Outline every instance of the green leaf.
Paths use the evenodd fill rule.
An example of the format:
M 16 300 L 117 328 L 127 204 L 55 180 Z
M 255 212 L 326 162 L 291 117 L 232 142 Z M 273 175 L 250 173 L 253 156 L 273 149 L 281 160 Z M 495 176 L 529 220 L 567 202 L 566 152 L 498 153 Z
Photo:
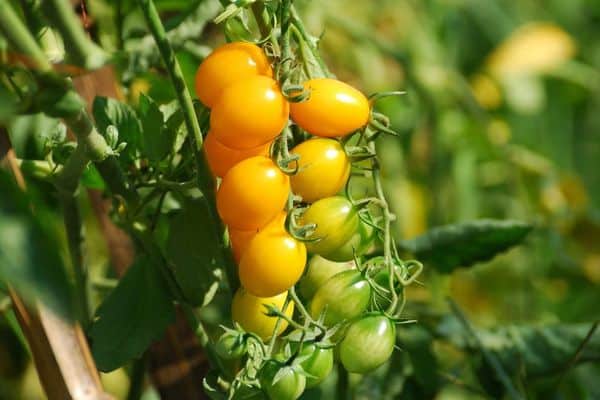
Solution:
M 35 300 L 41 301 L 63 317 L 70 319 L 73 315 L 72 288 L 69 282 L 64 263 L 59 253 L 61 247 L 56 239 L 58 235 L 48 226 L 53 217 L 45 213 L 43 205 L 36 202 L 34 207 L 35 215 L 31 211 L 32 200 L 22 192 L 7 173 L 0 170 L 0 245 L 0 279 L 8 283 L 30 304 Z
M 166 128 L 163 114 L 158 105 L 150 98 L 142 94 L 140 97 L 140 110 L 143 130 L 142 141 L 145 152 L 151 162 L 159 162 L 171 152 L 176 135 L 176 131 L 171 130 Z
M 166 246 L 167 252 L 166 256 L 172 266 L 176 279 L 182 290 L 184 295 L 189 302 L 195 305 L 202 305 L 208 303 L 217 288 L 222 275 L 221 269 L 224 264 L 221 251 L 220 241 L 217 235 L 207 207 L 203 199 L 190 200 L 183 204 L 183 209 L 172 218 L 169 225 L 169 233 Z
M 522 222 L 510 220 L 493 220 L 484 219 L 464 223 L 439 227 L 435 228 L 416 238 L 399 242 L 399 247 L 414 254 L 419 261 L 430 264 L 442 273 L 450 273 L 458 267 L 467 267 L 479 262 L 490 260 L 499 253 L 521 243 L 533 227 L 530 225 Z
M 136 157 L 136 153 L 139 149 L 141 145 L 141 124 L 134 110 L 128 105 L 111 98 L 101 97 L 95 97 L 93 104 L 93 115 L 100 133 L 105 134 L 109 125 L 113 125 L 117 128 L 119 135 L 118 143 L 128 143 L 124 151 L 125 155 L 131 160 Z
M 104 181 L 98 171 L 93 164 L 90 163 L 85 169 L 81 178 L 81 184 L 87 188 L 95 189 L 100 190 L 105 190 L 105 185 Z
M 99 369 L 105 372 L 113 370 L 122 366 L 132 359 L 141 356 L 151 343 L 162 335 L 167 326 L 173 322 L 175 317 L 174 308 L 169 292 L 158 269 L 149 258 L 142 256 L 132 265 L 116 287 L 104 301 L 97 311 L 95 320 L 91 327 L 90 334 L 92 341 L 92 352 Z

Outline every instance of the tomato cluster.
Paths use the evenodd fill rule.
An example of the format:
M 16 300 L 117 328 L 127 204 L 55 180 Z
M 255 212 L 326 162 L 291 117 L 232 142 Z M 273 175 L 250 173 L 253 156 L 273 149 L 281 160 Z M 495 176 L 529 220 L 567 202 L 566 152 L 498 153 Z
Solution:
M 342 194 L 351 173 L 351 162 L 341 139 L 365 127 L 370 121 L 371 113 L 369 101 L 363 94 L 341 81 L 330 78 L 308 79 L 303 85 L 305 97 L 293 98 L 282 91 L 267 57 L 258 46 L 248 43 L 229 43 L 212 52 L 200 66 L 196 75 L 196 91 L 201 102 L 210 109 L 210 129 L 205 140 L 204 150 L 211 170 L 220 180 L 216 198 L 219 215 L 227 228 L 242 287 L 235 293 L 232 306 L 232 319 L 253 337 L 266 341 L 285 332 L 292 318 L 297 297 L 287 292 L 299 282 L 300 292 L 305 301 L 310 301 L 308 312 L 321 328 L 345 324 L 345 334 L 338 336 L 341 363 L 350 371 L 365 373 L 380 365 L 389 358 L 395 341 L 394 324 L 386 315 L 372 311 L 373 290 L 365 272 L 354 267 L 354 260 L 368 250 L 375 236 L 375 229 L 363 219 L 361 210 Z M 333 347 L 313 339 L 300 344 L 281 362 L 271 358 L 265 361 L 257 377 L 261 387 L 271 398 L 296 399 L 307 386 L 315 386 L 328 375 L 333 365 Z M 274 142 L 289 125 L 294 125 L 309 138 L 282 153 L 274 150 Z M 244 347 L 237 337 L 226 334 L 219 343 L 221 353 L 228 345 L 237 356 Z M 375 354 L 359 351 L 364 340 L 372 344 Z M 314 254 L 304 275 L 308 252 Z M 282 154 L 290 157 L 281 161 Z

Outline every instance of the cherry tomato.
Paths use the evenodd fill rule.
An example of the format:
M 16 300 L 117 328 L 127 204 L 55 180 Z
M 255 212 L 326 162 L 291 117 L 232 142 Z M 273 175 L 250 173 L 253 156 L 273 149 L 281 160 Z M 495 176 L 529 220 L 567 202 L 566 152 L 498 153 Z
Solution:
M 262 228 L 248 231 L 229 228 L 229 235 L 231 243 L 231 246 L 235 260 L 239 263 L 243 254 L 251 241 L 259 231 L 266 229 L 276 229 L 280 231 L 284 229 L 287 214 L 282 211 L 275 218 Z
M 342 146 L 339 141 L 332 139 L 316 138 L 304 142 L 293 148 L 291 152 L 300 156 L 298 163 L 298 173 L 291 177 L 291 186 L 294 193 L 300 195 L 305 202 L 313 202 L 319 199 L 335 195 L 344 187 L 349 177 L 351 164 Z
M 246 352 L 246 344 L 244 339 L 242 335 L 235 333 L 230 332 L 226 332 L 219 338 L 215 346 L 215 350 L 219 357 L 226 360 L 231 360 L 241 358 Z
M 344 320 L 355 318 L 363 313 L 369 305 L 371 298 L 371 287 L 359 271 L 355 270 L 349 270 L 338 273 L 325 282 L 316 292 L 310 304 L 310 313 L 313 318 L 318 318 L 323 311 L 325 311 L 325 324 L 329 325 L 333 325 Z
M 339 255 L 337 251 L 349 241 L 356 233 L 359 227 L 359 218 L 349 199 L 339 196 L 325 198 L 317 201 L 310 206 L 301 217 L 300 222 L 304 224 L 317 224 L 316 230 L 310 238 L 321 239 L 314 242 L 307 242 L 307 248 L 309 252 L 316 254 L 333 261 L 348 261 L 352 260 L 352 256 L 345 253 Z
M 220 143 L 212 132 L 209 132 L 205 139 L 203 148 L 210 168 L 214 176 L 224 177 L 229 170 L 238 163 L 248 158 L 259 155 L 268 157 L 271 144 L 270 142 L 251 149 L 244 149 L 242 150 L 230 148 Z
M 266 229 L 259 231 L 242 254 L 239 266 L 239 275 L 241 283 L 249 292 L 257 296 L 265 297 L 272 296 L 284 292 L 296 283 L 302 275 L 306 261 L 306 248 L 303 243 L 295 239 L 282 227 L 280 228 Z
M 282 293 L 273 297 L 261 298 L 255 296 L 240 288 L 235 294 L 232 303 L 232 319 L 241 325 L 244 330 L 255 333 L 264 340 L 269 339 L 272 335 L 278 318 L 265 315 L 265 305 L 273 305 L 282 310 L 287 296 L 287 292 Z M 289 302 L 284 314 L 291 318 L 293 314 L 294 307 L 293 302 Z M 285 320 L 281 320 L 278 330 L 276 334 L 279 335 L 286 329 L 288 324 Z
M 375 229 L 361 220 L 360 219 L 357 231 L 340 247 L 333 251 L 327 254 L 333 260 L 352 260 L 355 253 L 358 255 L 363 255 L 370 247 L 375 237 Z
M 362 374 L 370 372 L 385 363 L 390 357 L 393 352 L 396 337 L 395 332 L 395 326 L 391 320 L 383 315 L 371 315 L 360 319 L 352 323 L 347 330 L 344 337 L 339 346 L 340 360 L 347 371 Z
M 196 93 L 203 104 L 210 108 L 213 107 L 225 88 L 238 81 L 246 79 L 252 76 L 261 75 L 272 77 L 273 73 L 268 59 L 261 48 L 251 43 L 243 42 L 234 42 L 223 45 L 215 50 L 202 62 L 197 71 L 195 77 L 195 83 Z
M 360 91 L 341 81 L 329 78 L 311 79 L 304 83 L 304 87 L 310 91 L 310 97 L 305 101 L 291 104 L 290 112 L 292 120 L 303 129 L 316 136 L 327 137 L 337 137 L 349 134 L 365 126 L 368 122 L 370 114 L 370 106 L 368 100 Z
M 210 120 L 211 130 L 219 142 L 231 148 L 240 149 L 247 149 L 254 148 L 272 141 L 283 129 L 288 121 L 289 113 L 289 104 L 283 96 L 276 81 L 270 78 L 257 75 L 237 82 L 227 87 L 212 109 Z
M 217 193 L 217 204 L 218 212 L 225 224 L 235 229 L 242 230 L 253 230 L 261 228 L 274 218 L 283 208 L 287 200 L 290 189 L 289 178 L 269 158 L 262 156 L 255 156 L 242 161 L 229 170 L 223 179 Z
M 330 278 L 334 275 L 340 272 L 355 268 L 354 262 L 336 262 L 330 261 L 318 255 L 313 255 L 309 261 L 306 274 L 302 278 L 299 283 L 299 289 L 304 299 L 309 300 L 313 297 L 317 290 L 321 286 Z
M 274 360 L 268 360 L 262 368 L 259 374 L 259 380 L 262 388 L 271 400 L 295 400 L 299 398 L 304 391 L 306 383 L 305 376 L 298 371 L 298 367 L 290 366 L 283 366 Z M 276 374 L 278 379 L 275 381 Z
M 318 347 L 314 344 L 305 344 L 299 354 L 300 365 L 304 371 L 310 375 L 306 377 L 306 387 L 309 388 L 319 385 L 330 373 L 333 367 L 334 357 L 332 348 L 324 348 Z

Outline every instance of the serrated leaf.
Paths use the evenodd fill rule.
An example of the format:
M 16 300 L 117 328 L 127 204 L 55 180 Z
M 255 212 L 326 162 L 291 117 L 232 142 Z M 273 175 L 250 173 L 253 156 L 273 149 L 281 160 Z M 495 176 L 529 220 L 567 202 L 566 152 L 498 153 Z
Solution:
M 430 264 L 442 273 L 450 273 L 458 267 L 467 267 L 479 262 L 490 260 L 498 254 L 516 245 L 520 244 L 531 230 L 532 226 L 522 222 L 510 220 L 500 220 L 482 219 L 453 225 L 449 225 L 435 228 L 416 238 L 399 242 L 399 247 L 414 254 L 419 261 Z
M 52 220 L 52 216 L 44 213 L 43 204 L 35 203 L 35 215 L 33 215 L 30 207 L 32 199 L 21 191 L 10 176 L 5 171 L 0 170 L 0 245 L 0 280 L 7 282 L 31 305 L 36 299 L 51 308 L 58 314 L 66 318 L 71 318 L 73 313 L 72 290 L 63 261 L 59 253 L 61 246 L 56 240 L 57 234 L 47 223 Z
M 129 105 L 110 98 L 102 97 L 97 96 L 94 100 L 93 105 L 93 114 L 99 131 L 104 134 L 109 126 L 112 125 L 116 127 L 119 133 L 119 138 L 118 143 L 128 143 L 124 154 L 131 160 L 136 157 L 136 151 L 140 149 L 141 143 L 141 124 L 134 110 Z
M 140 356 L 152 342 L 160 337 L 168 325 L 174 321 L 175 313 L 170 295 L 157 266 L 152 264 L 151 260 L 143 255 L 130 267 L 115 289 L 111 292 L 98 309 L 90 331 L 92 342 L 92 353 L 99 369 L 104 372 L 113 370 L 122 366 L 132 359 Z
M 224 264 L 221 251 L 221 245 L 206 205 L 203 199 L 196 199 L 185 202 L 182 208 L 171 220 L 169 226 L 169 233 L 166 248 L 166 256 L 172 267 L 176 279 L 181 288 L 186 299 L 194 305 L 203 305 L 210 301 L 211 296 L 218 286 L 222 276 L 222 268 Z

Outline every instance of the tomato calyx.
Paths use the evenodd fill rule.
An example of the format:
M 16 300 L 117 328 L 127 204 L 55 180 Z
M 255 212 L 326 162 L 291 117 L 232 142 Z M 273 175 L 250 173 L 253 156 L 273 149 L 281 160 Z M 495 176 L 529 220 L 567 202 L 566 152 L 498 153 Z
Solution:
M 293 238 L 297 240 L 305 243 L 309 243 L 318 242 L 321 238 L 311 238 L 317 227 L 314 223 L 302 225 L 298 224 L 298 219 L 302 213 L 306 210 L 307 207 L 294 207 L 287 214 L 284 226 L 286 230 Z

